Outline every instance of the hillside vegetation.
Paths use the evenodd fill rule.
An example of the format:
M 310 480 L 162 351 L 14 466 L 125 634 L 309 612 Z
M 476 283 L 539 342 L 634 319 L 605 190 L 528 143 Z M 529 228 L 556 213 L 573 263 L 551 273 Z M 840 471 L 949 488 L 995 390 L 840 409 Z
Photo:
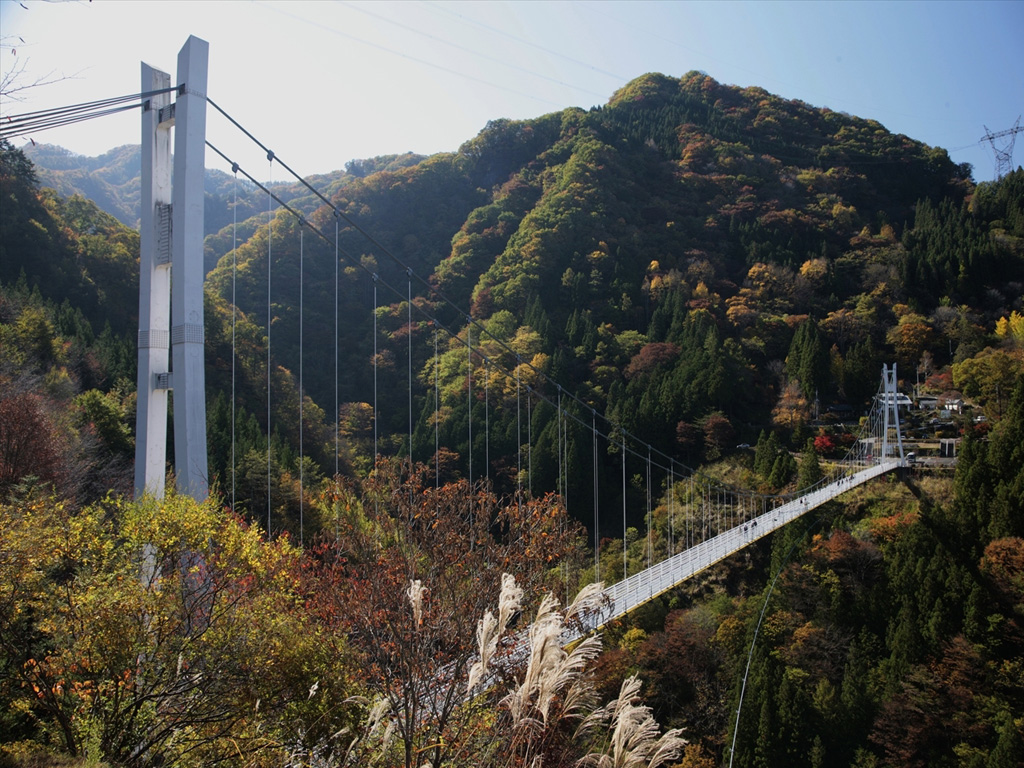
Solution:
M 1020 173 L 977 189 L 944 152 L 889 133 L 879 124 L 779 99 L 758 89 L 736 89 L 694 72 L 678 80 L 650 74 L 629 84 L 602 109 L 566 111 L 523 122 L 496 121 L 457 152 L 356 180 L 335 195 L 333 204 L 377 240 L 372 244 L 351 227 L 342 226 L 339 300 L 339 396 L 348 425 L 350 464 L 367 466 L 366 424 L 357 416 L 373 399 L 373 360 L 404 383 L 377 388 L 378 444 L 386 452 L 406 450 L 410 406 L 402 369 L 413 370 L 413 457 L 427 459 L 434 453 L 435 426 L 468 475 L 468 387 L 473 385 L 473 423 L 489 418 L 490 430 L 474 429 L 473 475 L 505 477 L 517 463 L 517 403 L 531 386 L 553 401 L 559 393 L 538 371 L 659 450 L 691 464 L 712 457 L 775 423 L 799 451 L 814 407 L 843 402 L 859 412 L 876 390 L 882 361 L 895 361 L 906 380 L 927 382 L 939 394 L 981 389 L 950 377 L 951 366 L 982 358 L 981 368 L 1006 371 L 999 390 L 1009 392 L 1020 347 L 993 335 L 1000 318 L 1009 324 L 1024 288 Z M 322 356 L 299 361 L 299 260 L 303 262 L 304 351 L 334 349 L 334 248 L 307 233 L 300 253 L 297 223 L 282 211 L 209 275 L 209 288 L 223 299 L 234 295 L 247 320 L 273 332 L 275 362 L 295 376 L 302 367 L 305 392 L 324 410 L 333 410 L 335 375 Z M 552 409 L 538 402 L 532 424 L 534 489 L 556 487 L 557 425 Z M 566 457 L 570 505 L 583 520 L 594 504 L 588 479 L 591 437 L 573 425 Z M 477 358 L 467 377 L 465 311 L 474 318 L 473 343 L 492 363 Z M 441 337 L 435 362 L 432 329 L 420 307 L 462 338 Z M 614 452 L 600 494 L 616 505 Z M 334 233 L 332 212 L 322 209 L 311 217 L 321 231 Z M 986 406 L 995 390 L 991 378 L 976 404 Z M 406 275 L 407 268 L 430 282 L 432 293 Z M 267 253 L 272 254 L 269 319 Z M 416 298 L 412 314 L 404 300 L 409 289 Z M 379 274 L 375 312 L 371 274 Z M 282 414 L 277 429 L 297 422 Z M 441 403 L 435 421 L 434 385 Z
M 211 502 L 129 503 L 134 434 L 138 234 L 130 229 L 133 149 L 120 148 L 91 168 L 51 148 L 36 156 L 66 195 L 41 186 L 29 158 L 6 144 L 0 147 L 0 504 L 0 764 L 102 761 L 109 765 L 403 765 L 566 765 L 612 751 L 597 702 L 635 699 L 630 676 L 639 673 L 650 714 L 691 741 L 668 765 L 722 765 L 735 735 L 737 766 L 1016 766 L 1024 752 L 1024 561 L 1024 170 L 979 185 L 945 153 L 868 121 L 689 73 L 680 78 L 645 74 L 599 108 L 493 122 L 453 154 L 374 158 L 313 180 L 342 218 L 297 182 L 275 190 L 333 242 L 328 242 L 250 190 L 223 174 L 208 176 L 206 329 Z M 903 391 L 934 397 L 943 408 L 905 423 L 921 450 L 937 452 L 939 439 L 962 437 L 956 471 L 921 471 L 866 487 L 786 529 L 607 632 L 594 676 L 579 677 L 588 649 L 544 695 L 513 669 L 474 707 L 452 697 L 428 715 L 415 710 L 414 681 L 469 671 L 477 620 L 508 597 L 500 572 L 511 571 L 527 592 L 516 610 L 544 612 L 546 588 L 568 600 L 598 543 L 608 573 L 642 566 L 646 536 L 666 542 L 669 500 L 657 476 L 648 517 L 643 463 L 632 456 L 623 482 L 622 440 L 770 494 L 806 484 L 823 461 L 840 456 L 877 389 L 882 363 L 897 362 Z M 154 544 L 167 587 L 136 580 L 142 544 Z M 400 728 L 392 743 L 372 726 L 389 720 Z M 747 685 L 738 732 L 733 725 L 745 673 Z M 508 501 L 519 488 L 533 492 L 526 504 Z

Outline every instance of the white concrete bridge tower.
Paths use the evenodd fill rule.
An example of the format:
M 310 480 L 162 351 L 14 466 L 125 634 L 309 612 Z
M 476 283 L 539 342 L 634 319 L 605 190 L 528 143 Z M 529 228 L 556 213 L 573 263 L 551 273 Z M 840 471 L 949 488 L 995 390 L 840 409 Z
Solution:
M 142 172 L 139 333 L 136 437 L 135 498 L 145 495 L 163 498 L 165 488 L 168 392 L 173 389 L 175 457 L 174 467 L 178 491 L 203 501 L 209 494 L 206 433 L 203 298 L 204 187 L 208 43 L 191 35 L 177 56 L 177 90 L 149 96 L 142 113 Z M 170 75 L 142 63 L 142 92 L 147 93 L 170 88 Z M 172 177 L 171 127 L 175 128 Z

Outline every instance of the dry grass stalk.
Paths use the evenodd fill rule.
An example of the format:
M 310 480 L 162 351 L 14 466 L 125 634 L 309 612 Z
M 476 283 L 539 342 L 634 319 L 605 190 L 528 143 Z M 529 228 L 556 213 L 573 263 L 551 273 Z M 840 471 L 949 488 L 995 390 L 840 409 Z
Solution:
M 520 610 L 523 591 L 517 584 L 514 575 L 505 573 L 502 577 L 502 584 L 499 599 L 499 609 L 497 619 L 490 611 L 486 611 L 483 618 L 478 622 L 477 635 L 479 659 L 472 665 L 468 677 L 467 690 L 471 692 L 480 682 L 497 648 L 497 643 L 506 630 L 509 620 Z
M 597 768 L 658 768 L 678 759 L 687 741 L 680 736 L 682 729 L 672 729 L 660 735 L 660 727 L 651 714 L 650 708 L 638 703 L 641 684 L 639 678 L 633 676 L 623 681 L 619 696 L 604 707 L 596 710 L 585 718 L 577 731 L 577 737 L 608 728 L 609 732 L 605 748 L 587 755 L 577 763 L 577 767 L 590 766 Z
M 503 699 L 502 704 L 509 710 L 514 728 L 531 729 L 547 724 L 552 705 L 560 693 L 566 691 L 561 711 L 562 717 L 573 714 L 588 701 L 589 686 L 582 678 L 583 668 L 601 652 L 600 636 L 592 636 L 584 639 L 568 652 L 562 647 L 562 637 L 565 630 L 565 618 L 558 610 L 558 600 L 549 593 L 542 601 L 534 621 L 529 628 L 529 656 L 526 670 L 519 686 Z M 574 615 L 592 603 L 601 590 L 600 585 L 588 585 L 566 611 L 566 615 Z
M 414 625 L 418 630 L 422 624 L 423 598 L 424 589 L 421 580 L 416 579 L 411 581 L 409 591 L 408 589 L 407 594 L 413 610 Z

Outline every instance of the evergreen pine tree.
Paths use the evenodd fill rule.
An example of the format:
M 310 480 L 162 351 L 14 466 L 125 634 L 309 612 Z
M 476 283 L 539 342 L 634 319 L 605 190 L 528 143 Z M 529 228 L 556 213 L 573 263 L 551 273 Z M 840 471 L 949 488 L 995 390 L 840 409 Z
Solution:
M 797 328 L 786 359 L 787 373 L 791 379 L 797 379 L 805 396 L 810 400 L 823 395 L 827 389 L 829 370 L 829 351 L 815 321 L 809 318 Z
M 1003 712 L 1000 718 L 1000 724 L 998 728 L 998 740 L 989 757 L 987 764 L 988 768 L 1019 768 L 1022 754 L 1024 756 L 1024 741 L 1014 721 L 1013 715 L 1009 712 Z
M 997 479 L 988 531 L 989 539 L 1024 535 L 1024 521 L 1020 512 L 1024 507 L 1024 375 L 1019 375 L 1004 415 L 991 437 L 988 455 L 993 473 Z
M 754 470 L 761 478 L 767 481 L 771 476 L 772 470 L 780 451 L 780 447 L 777 435 L 773 431 L 768 433 L 767 437 L 762 429 L 755 451 Z
M 814 447 L 813 439 L 808 439 L 800 460 L 798 478 L 797 482 L 798 490 L 803 490 L 811 487 L 820 481 L 823 476 L 823 472 L 821 468 L 818 455 Z
M 784 487 L 790 480 L 797 469 L 795 461 L 788 451 L 780 451 L 777 455 L 772 467 L 768 480 L 769 485 L 776 489 Z

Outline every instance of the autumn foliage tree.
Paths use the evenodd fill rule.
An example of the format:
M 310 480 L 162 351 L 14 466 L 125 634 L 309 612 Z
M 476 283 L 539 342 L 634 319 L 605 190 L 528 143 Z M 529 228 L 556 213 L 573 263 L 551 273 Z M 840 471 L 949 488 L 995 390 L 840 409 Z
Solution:
M 138 503 L 110 500 L 78 510 L 50 496 L 32 496 L 4 504 L 0 512 L 0 687 L 1 730 L 68 755 L 119 766 L 211 764 L 243 756 L 247 764 L 280 763 L 282 753 L 316 735 L 321 709 L 331 712 L 335 730 L 345 724 L 346 675 L 339 673 L 337 655 L 328 671 L 316 627 L 303 624 L 298 611 L 298 551 L 285 540 L 264 542 L 260 530 L 248 527 L 211 502 L 199 504 L 185 497 Z
M 555 497 L 501 501 L 480 485 L 471 489 L 465 480 L 436 488 L 432 469 L 419 465 L 412 467 L 380 461 L 373 476 L 324 499 L 336 515 L 335 528 L 323 537 L 305 574 L 311 609 L 326 638 L 342 638 L 356 656 L 359 682 L 382 707 L 399 734 L 394 761 L 414 767 L 429 759 L 432 766 L 464 763 L 475 724 L 470 708 L 463 707 L 468 669 L 477 651 L 476 625 L 500 592 L 502 572 L 512 572 L 526 593 L 536 595 L 549 588 L 563 594 L 577 574 L 575 559 L 578 532 Z
M 51 409 L 47 408 L 45 399 L 36 393 L 23 392 L 19 393 L 7 393 L 0 395 L 0 495 L 5 495 L 18 481 L 31 476 L 44 483 L 49 483 L 63 487 L 67 469 L 57 428 L 53 421 Z

